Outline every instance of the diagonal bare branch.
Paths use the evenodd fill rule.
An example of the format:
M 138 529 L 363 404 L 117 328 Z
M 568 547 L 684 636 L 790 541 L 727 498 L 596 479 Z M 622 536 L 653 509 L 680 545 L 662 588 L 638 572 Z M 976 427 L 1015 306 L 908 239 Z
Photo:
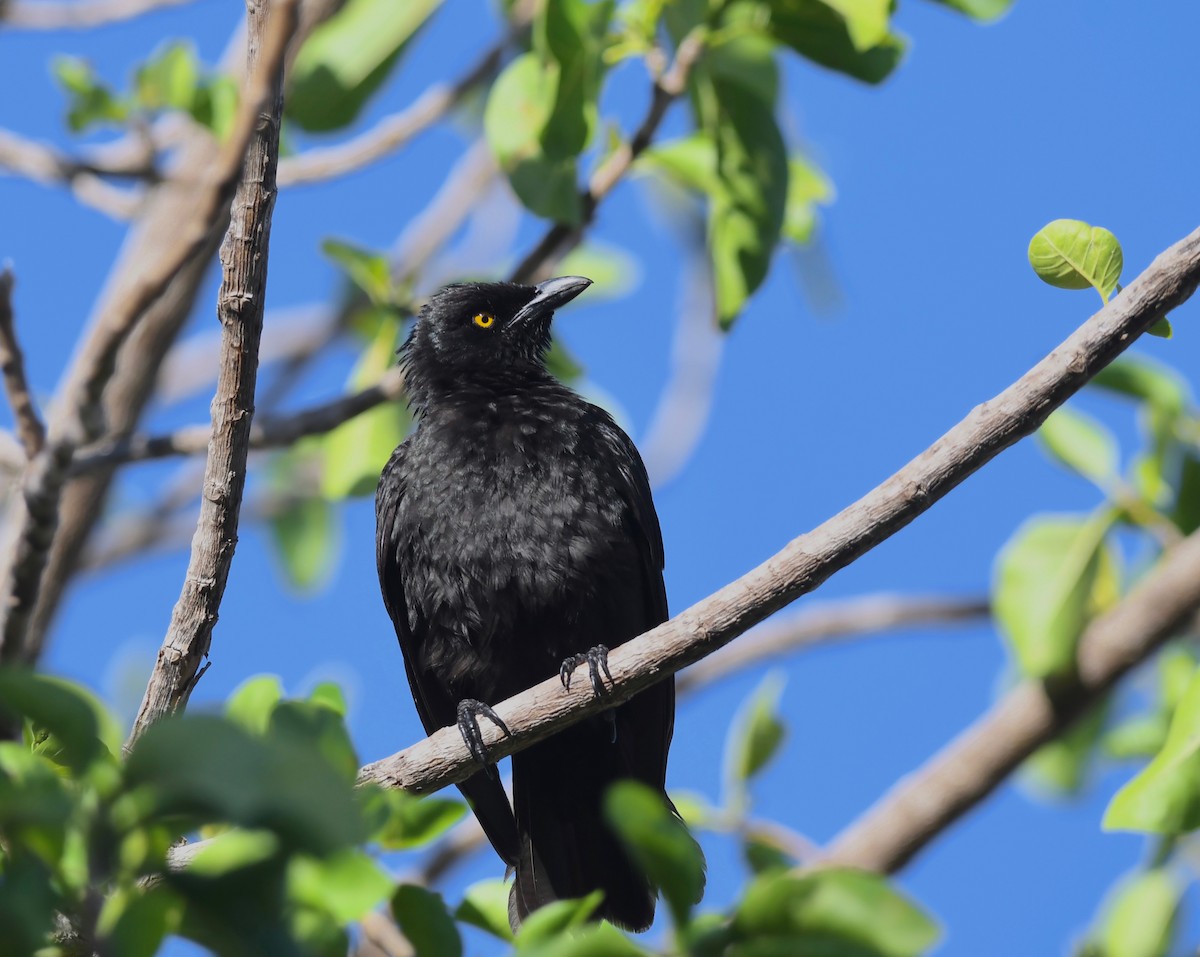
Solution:
M 284 51 L 296 25 L 296 0 L 273 3 L 268 0 L 249 0 L 248 9 L 247 73 L 265 80 L 265 112 L 256 124 L 234 199 L 229 228 L 221 248 L 223 277 L 216 310 L 223 328 L 222 363 L 212 407 L 212 423 L 201 508 L 184 585 L 131 732 L 129 745 L 157 719 L 185 707 L 199 674 L 197 670 L 208 651 L 235 550 L 249 446 L 267 277 L 271 220 L 277 190 L 275 180 L 283 106 Z
M 614 681 L 609 693 L 598 699 L 583 685 L 566 692 L 555 677 L 495 706 L 512 733 L 508 738 L 491 725 L 482 730 L 491 757 L 497 760 L 531 744 L 586 716 L 618 703 L 718 649 L 786 604 L 818 587 L 826 579 L 911 522 L 1000 452 L 1036 430 L 1049 414 L 1117 356 L 1161 316 L 1188 299 L 1200 283 L 1200 233 L 1200 228 L 1157 257 L 1148 269 L 1043 360 L 997 397 L 980 405 L 918 457 L 858 501 L 807 534 L 801 535 L 757 568 L 658 627 L 612 651 L 609 661 Z M 363 767 L 359 778 L 422 793 L 463 780 L 478 769 L 456 729 L 447 728 L 395 755 Z
M 156 10 L 186 3 L 191 0 L 73 0 L 69 2 L 57 2 L 53 0 L 6 0 L 0 3 L 0 28 L 6 27 L 37 30 L 87 29 L 135 18 Z
M 15 279 L 9 267 L 5 266 L 0 269 L 0 368 L 9 402 L 27 459 L 32 459 L 41 451 L 45 440 L 45 429 L 37 410 L 26 376 L 23 353 L 15 332 L 15 322 L 11 297 Z

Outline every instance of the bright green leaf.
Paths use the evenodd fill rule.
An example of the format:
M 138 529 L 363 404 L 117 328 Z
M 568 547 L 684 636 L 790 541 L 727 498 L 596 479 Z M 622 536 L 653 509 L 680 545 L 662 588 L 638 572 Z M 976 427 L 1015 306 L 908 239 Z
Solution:
M 191 112 L 200 84 L 200 70 L 194 47 L 189 42 L 175 41 L 170 43 L 138 69 L 135 78 L 136 95 L 142 108 L 150 112 L 170 109 Z
M 1009 10 L 1015 0 L 933 0 L 979 21 L 989 21 L 997 19 Z
M 1177 416 L 1192 401 L 1187 382 L 1177 371 L 1162 363 L 1144 356 L 1128 353 L 1119 357 L 1099 371 L 1089 383 L 1089 387 L 1098 388 L 1144 402 L 1170 416 Z
M 340 10 L 314 30 L 297 55 L 291 71 L 291 85 L 286 107 L 287 117 L 308 131 L 327 131 L 341 128 L 353 122 L 366 101 L 384 81 L 411 39 L 441 4 L 441 0 L 412 0 L 398 5 L 389 0 L 347 0 Z
M 271 712 L 269 732 L 273 736 L 289 738 L 304 749 L 322 755 L 330 766 L 341 772 L 348 782 L 355 782 L 360 763 L 340 713 L 319 703 L 292 700 L 279 703 Z
M 168 888 L 160 885 L 147 888 L 118 888 L 105 901 L 98 920 L 97 929 L 101 939 L 99 951 L 125 957 L 151 957 L 158 952 L 163 940 L 178 927 L 182 916 L 183 902 Z
M 258 865 L 275 858 L 280 848 L 280 842 L 273 833 L 263 830 L 246 830 L 237 829 L 227 831 L 207 841 L 191 858 L 188 865 L 188 874 L 208 878 L 219 878 L 229 873 Z
M 1044 449 L 1055 459 L 1072 471 L 1105 489 L 1116 477 L 1118 465 L 1118 451 L 1116 439 L 1104 425 L 1090 416 L 1064 405 L 1051 414 L 1038 431 L 1037 435 Z
M 1164 957 L 1171 949 L 1181 892 L 1178 881 L 1164 869 L 1150 869 L 1124 881 L 1106 905 L 1106 913 L 1098 936 L 1104 957 Z
M 282 698 L 283 690 L 280 678 L 275 675 L 259 675 L 246 680 L 235 689 L 226 702 L 225 713 L 227 717 L 247 730 L 260 735 L 265 734 L 269 726 L 271 713 Z
M 543 6 L 535 22 L 535 43 L 554 80 L 554 104 L 539 137 L 543 152 L 550 159 L 573 159 L 585 148 L 597 123 L 597 102 L 604 65 L 601 53 L 614 6 L 614 1 L 556 0 Z
M 1169 716 L 1157 712 L 1149 715 L 1137 715 L 1120 722 L 1106 732 L 1103 741 L 1104 750 L 1107 755 L 1117 760 L 1143 759 L 1151 757 L 1161 749 L 1165 742 L 1169 727 Z
M 63 679 L 14 668 L 0 669 L 0 709 L 9 714 L 31 720 L 36 727 L 48 731 L 54 740 L 38 751 L 56 762 L 80 773 L 92 762 L 110 753 L 101 737 L 104 732 L 103 710 L 94 697 L 84 689 Z
M 1096 749 L 1105 725 L 1106 709 L 1098 706 L 1078 720 L 1062 735 L 1037 750 L 1028 760 L 1023 769 L 1035 783 L 1059 794 L 1072 795 L 1079 791 L 1085 780 L 1086 774 L 1095 757 Z
M 648 787 L 632 780 L 621 780 L 610 787 L 605 797 L 605 814 L 610 823 L 654 886 L 660 888 L 677 925 L 685 924 L 693 905 L 699 902 L 705 886 L 705 863 L 702 851 L 681 820 L 667 808 L 661 796 Z
M 1169 339 L 1173 339 L 1173 327 L 1170 321 L 1167 317 L 1162 317 L 1157 320 L 1146 330 L 1149 335 L 1160 338 Z
M 311 703 L 320 706 L 332 711 L 344 719 L 348 714 L 347 702 L 341 687 L 334 681 L 321 681 L 308 693 L 307 700 Z
M 341 534 L 336 512 L 327 500 L 320 498 L 306 498 L 289 504 L 271 517 L 269 526 L 276 554 L 280 559 L 288 584 L 300 592 L 310 592 L 329 580 L 341 551 Z M 295 461 L 289 455 L 286 461 Z
M 785 215 L 782 231 L 784 238 L 799 245 L 807 244 L 811 240 L 817 221 L 817 207 L 831 203 L 834 196 L 833 185 L 821 170 L 805 157 L 794 155 L 789 161 L 788 186 Z
M 544 941 L 520 951 L 521 957 L 650 957 L 652 956 L 610 923 L 589 924 L 589 925 Z
M 716 169 L 716 148 L 710 136 L 702 132 L 696 132 L 687 136 L 664 142 L 646 150 L 638 160 L 638 167 L 664 176 L 683 187 L 707 195 L 713 195 L 721 188 Z
M 1105 830 L 1127 830 L 1169 834 L 1181 833 L 1200 827 L 1200 670 L 1193 678 L 1172 719 L 1166 742 L 1158 755 L 1114 796 L 1107 809 L 1103 823 Z
M 1123 256 L 1121 246 L 1112 233 L 1106 229 L 1075 220 L 1061 219 L 1051 222 L 1036 233 L 1029 244 L 1028 253 L 1029 262 L 1038 276 L 1048 284 L 1064 289 L 1083 289 L 1091 286 L 1097 290 L 1103 301 L 1107 302 L 1118 283 L 1123 266 Z
M 593 240 L 589 240 L 571 251 L 560 261 L 556 270 L 557 274 L 584 276 L 591 279 L 594 285 L 588 289 L 588 302 L 625 298 L 635 289 L 639 281 L 639 261 L 623 248 Z
M 726 749 L 729 774 L 736 788 L 740 790 L 767 765 L 776 754 L 786 735 L 786 729 L 779 717 L 779 703 L 785 680 L 780 672 L 772 672 L 766 676 L 740 709 L 730 729 Z
M 525 951 L 536 945 L 552 939 L 584 925 L 605 897 L 603 891 L 597 890 L 583 898 L 558 900 L 536 910 L 523 921 L 516 938 L 518 952 Z
M 363 248 L 348 242 L 327 237 L 321 244 L 321 252 L 339 266 L 362 292 L 376 305 L 388 305 L 394 298 L 389 261 L 384 254 Z
M 854 41 L 871 34 L 875 28 L 871 26 L 871 17 L 855 19 L 856 25 L 853 36 L 850 22 L 836 7 L 858 6 L 853 3 L 827 3 L 820 0 L 770 0 L 762 5 L 770 10 L 769 31 L 779 41 L 815 63 L 869 83 L 879 83 L 892 73 L 903 58 L 906 44 L 897 34 L 887 33 L 869 47 L 861 48 Z
M 453 919 L 447 909 L 441 895 L 416 885 L 402 884 L 396 890 L 391 901 L 392 913 L 405 937 L 412 944 L 416 957 L 462 957 L 462 942 Z
M 371 838 L 382 847 L 389 850 L 405 850 L 428 845 L 442 835 L 466 816 L 467 808 L 461 801 L 437 796 L 418 796 L 399 789 L 386 788 L 379 791 L 376 796 L 380 812 L 378 825 Z
M 389 896 L 393 886 L 392 879 L 367 855 L 358 849 L 345 849 L 322 859 L 300 854 L 293 857 L 288 867 L 288 887 L 289 897 L 312 908 L 325 911 L 337 922 L 342 923 L 358 920 Z
M 509 886 L 502 880 L 488 880 L 474 884 L 467 888 L 462 901 L 455 911 L 454 916 L 457 921 L 479 928 L 504 941 L 514 940 L 508 918 Z
M 116 96 L 110 88 L 98 80 L 90 64 L 80 58 L 60 56 L 52 61 L 51 68 L 56 80 L 68 95 L 67 123 L 72 132 L 81 132 L 95 125 L 120 125 L 127 121 L 130 111 L 129 104 Z
M 1089 519 L 1073 516 L 1038 516 L 1024 523 L 999 554 L 993 585 L 993 606 L 997 622 L 1014 653 L 1023 675 L 1042 678 L 1069 671 L 1073 666 L 1077 642 L 1089 618 L 1091 601 L 1100 565 L 1103 543 L 1114 517 L 1107 511 Z

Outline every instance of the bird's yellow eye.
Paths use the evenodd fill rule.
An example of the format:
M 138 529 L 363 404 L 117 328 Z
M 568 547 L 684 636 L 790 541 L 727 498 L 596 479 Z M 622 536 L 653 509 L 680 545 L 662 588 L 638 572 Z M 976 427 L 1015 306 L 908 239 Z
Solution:
M 487 329 L 493 326 L 495 322 L 495 318 L 492 314 L 486 313 L 478 313 L 473 318 L 473 323 L 480 328 Z

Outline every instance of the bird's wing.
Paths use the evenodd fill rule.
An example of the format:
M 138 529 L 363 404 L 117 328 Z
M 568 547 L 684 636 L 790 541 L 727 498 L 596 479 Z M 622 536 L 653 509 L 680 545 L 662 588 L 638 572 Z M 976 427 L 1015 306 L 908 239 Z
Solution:
M 428 733 L 457 723 L 457 703 L 444 687 L 413 666 L 418 653 L 418 639 L 414 632 L 406 597 L 403 570 L 397 557 L 396 532 L 406 490 L 404 462 L 407 442 L 398 447 L 383 470 L 376 493 L 377 543 L 377 568 L 384 603 L 395 629 L 403 655 L 407 677 L 420 720 Z M 518 853 L 518 841 L 514 817 L 506 795 L 498 779 L 482 771 L 459 784 L 496 851 L 509 864 L 514 864 Z

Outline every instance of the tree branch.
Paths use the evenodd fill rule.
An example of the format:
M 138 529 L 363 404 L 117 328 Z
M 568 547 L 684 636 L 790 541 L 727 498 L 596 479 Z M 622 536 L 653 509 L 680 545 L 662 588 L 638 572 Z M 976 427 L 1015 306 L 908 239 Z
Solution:
M 508 738 L 490 724 L 481 729 L 491 757 L 496 761 L 596 712 L 629 699 L 638 692 L 716 650 L 797 597 L 811 591 L 835 573 L 911 522 L 993 457 L 1039 427 L 1046 417 L 1124 350 L 1157 319 L 1186 300 L 1200 282 L 1200 228 L 1155 259 L 1151 266 L 1048 356 L 996 398 L 982 404 L 913 461 L 855 503 L 814 530 L 797 538 L 762 565 L 665 623 L 613 650 L 609 659 L 614 684 L 606 695 L 597 699 L 584 682 L 567 692 L 555 676 L 495 707 L 513 733 Z M 456 728 L 445 728 L 396 755 L 363 767 L 360 779 L 427 793 L 462 780 L 477 770 Z
M 144 157 L 135 158 L 117 157 L 113 163 L 103 158 L 87 159 L 70 157 L 48 144 L 32 141 L 0 128 L 0 169 L 43 185 L 67 184 L 79 201 L 119 220 L 125 220 L 134 215 L 142 199 L 140 191 L 119 188 L 106 181 L 107 176 L 147 177 L 153 173 L 152 167 L 148 169 Z
M 78 446 L 97 437 L 102 430 L 101 395 L 114 371 L 119 350 L 143 314 L 160 298 L 178 272 L 204 249 L 211 223 L 220 219 L 239 180 L 247 150 L 272 87 L 272 79 L 280 69 L 295 26 L 295 0 L 283 0 L 265 38 L 260 66 L 251 74 L 232 131 L 208 174 L 197 185 L 191 220 L 178 224 L 175 245 L 161 251 L 157 261 L 143 262 L 140 277 L 113 302 L 94 329 L 63 387 L 64 411 L 43 452 L 30 465 L 24 484 L 24 506 L 9 524 L 12 533 L 5 553 L 8 564 L 0 593 L 0 613 L 3 617 L 3 632 L 0 636 L 0 662 L 25 660 L 25 636 L 57 522 L 59 504 L 71 461 Z
M 9 402 L 27 459 L 32 459 L 41 451 L 45 440 L 45 430 L 36 408 L 26 377 L 23 354 L 16 336 L 11 296 L 15 278 L 10 269 L 5 265 L 0 271 L 0 368 Z
M 184 4 L 191 0 L 74 0 L 70 2 L 56 2 L 49 0 L 9 0 L 0 3 L 0 26 L 37 30 L 86 29 L 131 19 L 159 9 Z
M 238 522 L 245 480 L 265 298 L 271 219 L 276 193 L 275 177 L 283 106 L 282 85 L 285 44 L 295 28 L 296 4 L 287 0 L 277 5 L 268 0 L 248 2 L 247 73 L 264 77 L 268 107 L 250 143 L 221 254 L 223 277 L 216 310 L 223 328 L 222 363 L 212 407 L 212 424 L 201 509 L 184 585 L 130 735 L 130 747 L 152 722 L 185 706 L 196 681 L 198 664 L 207 654 L 236 545 Z
M 1166 555 L 1115 608 L 1091 623 L 1082 637 L 1077 658 L 1078 678 L 1057 685 L 1025 680 L 922 767 L 896 785 L 877 804 L 835 838 L 820 862 L 887 872 L 898 870 L 939 834 L 985 798 L 1033 752 L 1062 733 L 1087 710 L 1096 705 L 1121 677 L 1173 637 L 1200 608 L 1200 533 L 1194 533 Z

